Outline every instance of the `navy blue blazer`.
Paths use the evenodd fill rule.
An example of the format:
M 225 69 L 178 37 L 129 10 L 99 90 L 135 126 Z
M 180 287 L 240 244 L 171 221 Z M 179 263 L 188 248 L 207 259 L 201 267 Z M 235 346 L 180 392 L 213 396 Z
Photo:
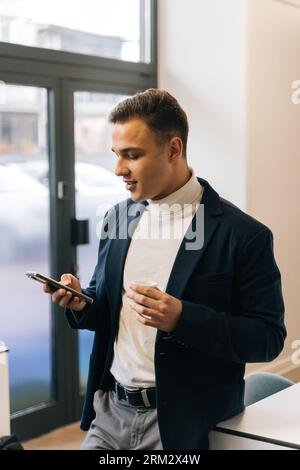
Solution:
M 284 324 L 284 307 L 281 289 L 280 274 L 273 255 L 272 233 L 267 227 L 219 196 L 205 180 L 197 178 L 204 187 L 202 202 L 204 206 L 204 245 L 196 250 L 186 250 L 184 238 L 176 257 L 166 290 L 170 294 L 182 300 L 183 306 L 182 314 L 175 330 L 169 334 L 158 329 L 155 346 L 155 368 L 157 391 L 157 407 L 159 428 L 164 449 L 185 450 L 201 449 L 209 432 L 218 422 L 243 410 L 245 363 L 271 361 L 279 354 L 283 347 L 286 332 Z M 83 291 L 94 299 L 94 303 L 75 315 L 68 309 L 65 313 L 72 328 L 96 331 L 90 361 L 89 375 L 81 425 L 82 429 L 87 430 L 94 416 L 93 395 L 98 388 L 111 390 L 113 381 L 110 369 L 112 363 L 114 341 L 118 331 L 124 263 L 130 240 L 125 238 L 113 239 L 107 237 L 99 243 L 98 262 L 88 288 Z M 124 225 L 136 225 L 145 206 L 141 202 L 139 215 L 131 215 L 127 221 L 119 214 L 113 224 L 106 217 L 102 231 L 111 230 L 112 226 L 119 229 Z M 130 210 L 134 202 L 129 198 L 125 203 Z M 194 216 L 190 229 L 197 228 Z

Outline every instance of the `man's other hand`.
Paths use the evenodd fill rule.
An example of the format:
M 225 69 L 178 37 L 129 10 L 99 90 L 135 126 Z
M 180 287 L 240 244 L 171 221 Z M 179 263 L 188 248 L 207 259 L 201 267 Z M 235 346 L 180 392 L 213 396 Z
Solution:
M 134 301 L 130 303 L 131 308 L 136 312 L 136 316 L 139 322 L 166 332 L 172 332 L 176 327 L 182 312 L 182 301 L 156 288 L 143 286 L 138 284 L 131 284 L 129 293 L 127 295 L 129 299 Z

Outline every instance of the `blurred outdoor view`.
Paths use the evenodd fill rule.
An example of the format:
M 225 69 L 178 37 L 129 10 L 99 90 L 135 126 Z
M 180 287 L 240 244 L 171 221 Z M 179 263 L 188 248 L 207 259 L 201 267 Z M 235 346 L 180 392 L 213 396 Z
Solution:
M 10 350 L 9 357 L 12 412 L 35 404 L 50 400 L 52 379 L 51 347 L 50 336 L 51 332 L 49 299 L 41 294 L 40 290 L 29 284 L 24 274 L 26 270 L 31 269 L 47 273 L 50 265 L 49 252 L 49 194 L 48 183 L 44 184 L 36 178 L 34 173 L 26 170 L 26 165 L 34 162 L 43 164 L 48 169 L 47 126 L 47 90 L 33 87 L 1 85 L 0 102 L 0 270 L 1 285 L 0 336 Z
M 74 99 L 74 111 L 75 121 L 74 125 L 75 147 L 75 169 L 76 213 L 77 219 L 90 219 L 90 243 L 86 245 L 79 245 L 77 251 L 77 263 L 79 267 L 79 276 L 83 286 L 87 286 L 93 272 L 97 258 L 97 254 L 99 241 L 98 237 L 104 216 L 109 207 L 123 199 L 129 197 L 122 180 L 116 177 L 113 172 L 115 167 L 116 160 L 111 150 L 111 134 L 107 119 L 108 114 L 118 102 L 126 98 L 126 96 L 101 93 L 75 92 Z M 86 386 L 90 351 L 93 335 L 90 331 L 79 331 L 79 371 L 80 389 L 83 394 Z
M 52 358 L 50 298 L 42 293 L 41 287 L 24 276 L 25 271 L 32 270 L 50 274 L 49 180 L 47 102 L 47 90 L 35 87 L 0 84 L 0 272 L 1 282 L 0 339 L 5 341 L 10 350 L 9 357 L 10 371 L 11 407 L 14 412 L 52 399 L 54 382 Z M 96 93 L 77 92 L 75 96 L 75 171 L 76 215 L 78 219 L 90 219 L 90 245 L 78 246 L 78 257 L 79 273 L 82 285 L 86 286 L 92 274 L 97 258 L 98 239 L 96 233 L 97 225 L 101 223 L 107 208 L 127 196 L 123 183 L 113 174 L 114 158 L 110 149 L 110 135 L 107 122 L 107 114 L 123 96 Z M 86 384 L 87 359 L 90 351 L 91 334 L 83 333 L 80 337 L 80 385 L 83 392 Z

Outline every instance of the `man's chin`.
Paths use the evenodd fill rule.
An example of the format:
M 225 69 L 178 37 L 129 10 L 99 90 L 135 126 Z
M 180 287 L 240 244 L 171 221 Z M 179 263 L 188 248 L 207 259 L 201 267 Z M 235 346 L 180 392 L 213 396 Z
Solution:
M 134 202 L 141 202 L 145 200 L 144 196 L 143 198 L 142 195 L 136 195 L 132 193 L 131 194 L 130 196 L 131 198 Z

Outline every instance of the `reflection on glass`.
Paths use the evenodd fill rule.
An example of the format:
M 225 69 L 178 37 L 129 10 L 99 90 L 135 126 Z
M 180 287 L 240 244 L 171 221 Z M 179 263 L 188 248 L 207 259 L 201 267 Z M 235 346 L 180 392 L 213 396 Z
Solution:
M 79 274 L 82 286 L 87 286 L 92 274 L 97 258 L 99 240 L 98 235 L 104 215 L 112 205 L 128 197 L 128 193 L 124 188 L 124 184 L 114 175 L 115 159 L 111 150 L 111 139 L 109 125 L 107 121 L 108 114 L 117 103 L 126 97 L 124 96 L 98 93 L 76 92 L 74 101 L 75 117 L 75 176 L 76 198 L 76 219 L 90 219 L 90 244 L 79 246 L 77 252 L 77 262 L 79 266 Z M 91 349 L 93 334 L 87 331 L 80 331 L 79 340 L 80 390 L 85 391 L 87 376 L 88 360 Z
M 59 50 L 137 62 L 150 62 L 149 52 L 150 48 L 149 28 L 150 22 L 150 0 L 90 0 L 75 0 L 70 1 L 53 0 L 49 2 L 40 2 L 36 0 L 0 0 L 0 41 Z
M 0 112 L 0 276 L 1 283 L 0 339 L 5 341 L 9 350 L 11 408 L 13 412 L 51 400 L 51 342 L 50 308 L 49 299 L 43 295 L 39 286 L 28 280 L 24 275 L 25 271 L 30 269 L 49 273 L 49 189 L 39 178 L 41 166 L 47 171 L 48 166 L 47 131 L 47 90 L 33 87 L 5 85 L 1 89 Z

